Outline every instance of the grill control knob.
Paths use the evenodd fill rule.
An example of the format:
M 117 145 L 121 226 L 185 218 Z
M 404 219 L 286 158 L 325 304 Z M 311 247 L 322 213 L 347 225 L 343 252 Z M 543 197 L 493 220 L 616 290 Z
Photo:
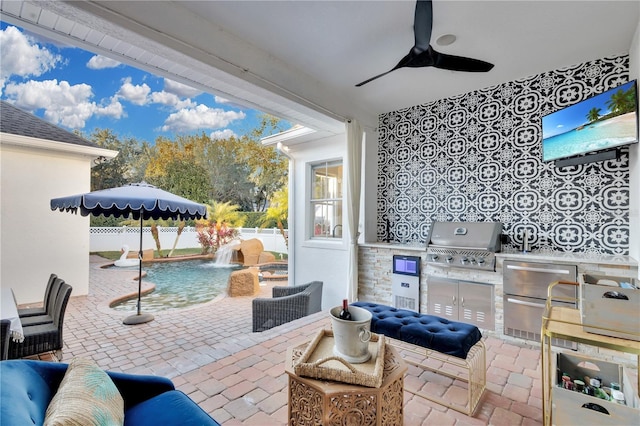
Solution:
M 479 265 L 483 265 L 485 262 L 484 258 L 480 258 L 480 260 L 479 258 L 477 262 L 478 264 Z
M 431 256 L 431 260 L 433 261 L 437 261 L 439 257 L 437 254 L 432 254 Z
M 460 260 L 460 261 L 462 264 L 466 264 L 468 260 L 467 257 L 462 257 Z
M 446 258 L 446 262 L 449 263 L 451 263 L 453 261 L 453 257 L 451 256 L 447 256 Z
M 476 263 L 476 259 L 472 257 L 472 258 L 469 259 L 469 260 L 471 264 L 475 264 Z

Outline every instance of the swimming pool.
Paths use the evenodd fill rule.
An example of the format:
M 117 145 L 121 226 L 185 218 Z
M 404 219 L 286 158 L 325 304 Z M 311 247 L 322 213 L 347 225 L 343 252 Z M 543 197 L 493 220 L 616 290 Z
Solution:
M 155 312 L 191 306 L 207 302 L 226 292 L 229 277 L 232 271 L 243 268 L 239 265 L 218 266 L 211 260 L 188 260 L 184 261 L 152 263 L 143 265 L 143 270 L 147 272 L 147 276 L 143 278 L 143 283 L 147 281 L 157 285 L 154 291 L 141 297 L 142 310 L 148 312 Z M 111 306 L 114 310 L 123 311 L 135 311 L 137 307 L 137 294 L 136 297 Z

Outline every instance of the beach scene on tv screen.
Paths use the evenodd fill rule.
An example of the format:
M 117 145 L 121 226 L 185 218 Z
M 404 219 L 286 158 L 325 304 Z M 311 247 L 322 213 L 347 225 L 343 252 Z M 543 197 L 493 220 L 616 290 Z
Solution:
M 638 135 L 636 95 L 636 87 L 635 82 L 630 82 L 548 115 L 542 118 L 543 144 L 543 161 L 550 161 L 614 147 L 638 141 Z

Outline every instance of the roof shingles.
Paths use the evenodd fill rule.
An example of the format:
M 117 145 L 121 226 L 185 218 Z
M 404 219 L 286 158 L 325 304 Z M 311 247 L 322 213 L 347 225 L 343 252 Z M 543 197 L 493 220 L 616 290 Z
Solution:
M 5 101 L 0 101 L 0 132 L 10 134 L 65 143 L 90 147 L 100 147 L 94 143 L 50 123 L 32 114 L 18 108 Z

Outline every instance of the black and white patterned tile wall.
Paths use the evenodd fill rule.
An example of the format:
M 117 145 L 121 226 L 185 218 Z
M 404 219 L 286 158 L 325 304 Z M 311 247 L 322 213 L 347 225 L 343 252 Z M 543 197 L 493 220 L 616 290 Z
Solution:
M 553 162 L 542 162 L 541 143 L 542 138 L 541 121 L 542 116 L 629 81 L 628 55 L 603 58 L 564 69 L 552 71 L 457 96 L 380 115 L 379 129 L 377 240 L 425 245 L 431 221 L 500 221 L 514 249 L 520 245 L 524 229 L 528 230 L 533 249 L 543 251 L 586 252 L 623 255 L 629 252 L 629 173 L 628 148 L 623 148 L 619 159 L 562 168 L 557 168 Z

